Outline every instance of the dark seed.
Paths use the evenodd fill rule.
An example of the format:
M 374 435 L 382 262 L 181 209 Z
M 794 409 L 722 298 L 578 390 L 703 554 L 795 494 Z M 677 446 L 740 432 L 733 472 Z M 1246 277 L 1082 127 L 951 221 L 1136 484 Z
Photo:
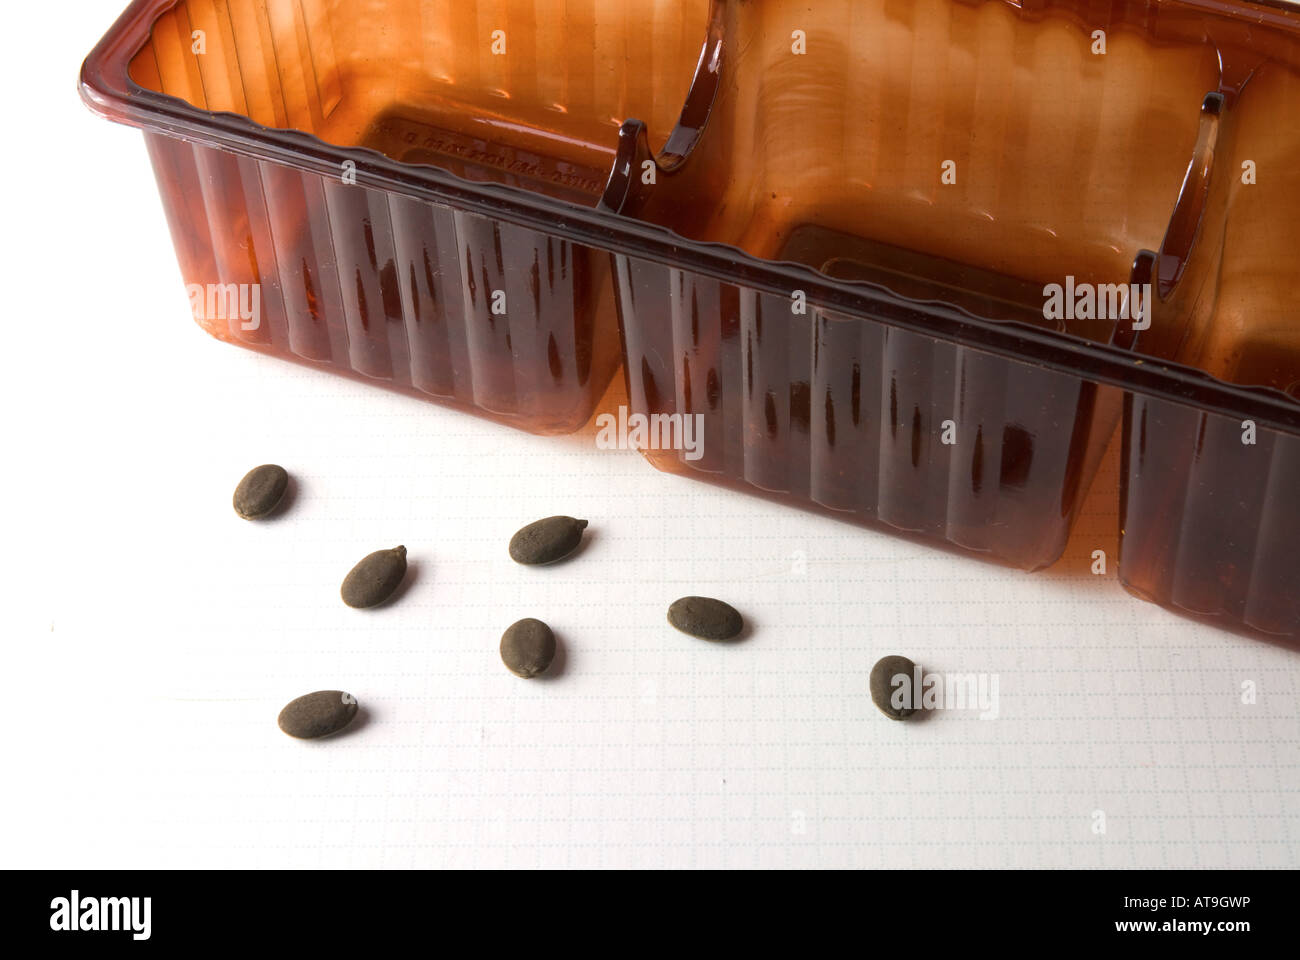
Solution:
M 522 678 L 532 678 L 546 671 L 553 659 L 556 651 L 555 637 L 548 625 L 538 619 L 526 618 L 511 625 L 502 635 L 500 646 L 501 659 L 511 672 Z
M 373 607 L 389 599 L 403 580 L 407 568 L 406 549 L 403 545 L 390 549 L 373 552 L 356 564 L 344 579 L 341 589 L 342 600 L 350 607 L 359 608 Z
M 326 736 L 340 731 L 353 720 L 358 710 L 357 700 L 348 693 L 334 690 L 312 692 L 293 700 L 283 708 L 278 717 L 278 725 L 283 732 L 295 738 L 312 739 Z
M 509 555 L 518 563 L 532 565 L 547 564 L 563 559 L 575 551 L 581 542 L 584 531 L 589 522 L 566 516 L 554 516 L 531 523 L 515 533 L 509 544 Z
M 740 613 L 727 603 L 711 598 L 690 596 L 675 600 L 668 609 L 668 621 L 677 629 L 698 638 L 714 641 L 732 640 L 740 634 L 744 625 Z
M 233 505 L 237 514 L 244 519 L 256 519 L 264 517 L 271 513 L 281 501 L 287 489 L 289 478 L 287 471 L 279 465 L 265 464 L 254 468 L 245 475 L 238 485 L 233 496 Z
M 915 706 L 895 706 L 893 699 L 897 693 L 899 703 L 914 704 L 919 691 L 913 691 L 913 683 L 915 664 L 908 658 L 896 654 L 881 658 L 870 671 L 869 684 L 870 694 L 874 703 L 886 716 L 896 720 L 903 720 L 916 712 Z M 907 679 L 906 684 L 901 684 L 896 688 L 893 681 L 897 675 L 904 675 Z

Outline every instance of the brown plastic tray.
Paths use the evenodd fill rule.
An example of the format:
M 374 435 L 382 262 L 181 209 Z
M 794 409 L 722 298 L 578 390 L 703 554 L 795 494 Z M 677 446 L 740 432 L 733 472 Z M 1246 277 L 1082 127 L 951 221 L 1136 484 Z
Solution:
M 538 432 L 573 431 L 589 417 L 621 354 L 633 413 L 702 417 L 703 455 L 647 450 L 654 465 L 870 525 L 883 525 L 1032 570 L 1058 557 L 1104 446 L 1123 420 L 1121 580 L 1138 595 L 1226 625 L 1300 634 L 1296 555 L 1300 510 L 1288 493 L 1300 467 L 1300 335 L 1289 309 L 1300 208 L 1296 104 L 1300 16 L 1288 3 L 1215 0 L 969 0 L 588 2 L 545 11 L 530 2 L 136 0 L 86 61 L 81 92 L 95 110 L 145 129 L 186 283 L 260 286 L 266 322 L 251 331 L 228 317 L 201 320 L 217 337 L 439 400 Z M 1067 280 L 1113 292 L 1121 317 L 1061 319 L 1043 309 L 1047 287 Z M 1152 285 L 1144 315 L 1128 284 Z

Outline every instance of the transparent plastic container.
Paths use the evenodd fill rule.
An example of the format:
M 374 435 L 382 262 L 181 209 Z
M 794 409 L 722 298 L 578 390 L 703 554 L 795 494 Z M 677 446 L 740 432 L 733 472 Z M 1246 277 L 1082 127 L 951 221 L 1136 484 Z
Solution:
M 505 184 L 517 193 L 504 206 L 527 204 L 529 196 L 594 207 L 613 159 L 619 123 L 628 115 L 677 116 L 699 50 L 699 26 L 649 0 L 572 4 L 560 25 L 527 3 L 324 0 L 138 0 L 123 15 L 82 67 L 82 94 L 91 107 L 111 118 L 143 127 L 184 279 L 203 327 L 218 338 L 461 407 L 539 433 L 570 432 L 586 423 L 621 360 L 606 256 L 562 233 L 497 216 L 496 199 L 475 190 L 471 203 L 435 185 Z M 255 289 L 260 316 L 249 319 Z
M 1294 304 L 1300 246 L 1300 76 L 1294 32 L 1275 54 L 1268 31 L 1251 32 L 1248 43 L 1233 51 L 1239 80 L 1208 100 L 1202 133 L 1184 192 L 1161 251 L 1140 256 L 1134 272 L 1157 289 L 1152 327 L 1135 338 L 1137 352 L 1189 365 L 1294 409 L 1300 396 L 1300 320 Z M 1133 392 L 1127 399 L 1124 420 L 1121 579 L 1132 592 L 1198 618 L 1273 634 L 1300 635 L 1300 440 L 1292 430 L 1274 428 L 1241 406 L 1175 403 L 1167 397 Z
M 1071 274 L 1081 283 L 1126 285 L 1135 252 L 1160 238 L 1198 136 L 1195 107 L 1217 72 L 1213 50 L 1193 43 L 1149 49 L 1128 30 L 1115 33 L 1112 68 L 1090 53 L 1087 27 L 1066 16 L 1031 17 L 1009 5 L 920 0 L 907 5 L 828 3 L 813 6 L 779 2 L 717 5 L 712 28 L 714 51 L 694 89 L 710 106 L 691 109 L 653 175 L 611 185 L 609 208 L 669 227 L 690 239 L 726 243 L 763 259 L 799 262 L 829 277 L 877 286 L 918 301 L 941 301 L 991 320 L 1044 326 L 1043 286 Z M 703 414 L 713 433 L 704 458 L 657 454 L 659 465 L 943 540 L 1032 570 L 1055 561 L 1121 408 L 1116 390 L 888 326 L 869 316 L 806 309 L 793 290 L 774 296 L 702 280 L 669 267 L 622 261 L 616 271 L 633 404 L 649 413 Z M 1105 344 L 1123 333 L 1113 321 L 1089 318 L 1049 325 L 1061 333 Z M 628 168 L 640 172 L 652 154 L 641 123 L 623 131 Z
M 1290 491 L 1300 469 L 1300 331 L 1289 309 L 1300 220 L 1300 131 L 1294 121 L 1300 73 L 1300 15 L 1290 3 L 1217 0 L 829 0 L 700 0 L 456 3 L 451 0 L 138 0 L 99 45 L 83 69 L 82 94 L 98 112 L 145 128 L 187 283 L 258 284 L 267 291 L 264 326 L 203 319 L 220 338 L 387 384 L 545 433 L 576 429 L 592 411 L 621 354 L 633 414 L 699 416 L 702 447 L 645 451 L 654 466 L 1035 570 L 1057 559 L 1105 446 L 1122 423 L 1120 578 L 1134 594 L 1223 625 L 1297 635 L 1300 509 Z M 1091 310 L 1047 308 L 1052 289 L 1097 292 Z M 207 38 L 206 54 L 191 52 L 195 29 Z
M 948 542 L 1028 569 L 1055 561 L 1117 418 L 1123 386 L 1125 438 L 1121 579 L 1132 592 L 1177 609 L 1279 634 L 1300 632 L 1300 561 L 1280 556 L 1300 532 L 1300 508 L 1281 497 L 1294 437 L 1260 425 L 1259 444 L 1242 447 L 1242 422 L 1267 405 L 1269 415 L 1294 425 L 1297 408 L 1267 387 L 1300 395 L 1300 326 L 1288 316 L 1300 198 L 1300 131 L 1287 122 L 1297 101 L 1296 15 L 1283 4 L 1178 3 L 1130 4 L 960 2 L 774 3 L 717 3 L 693 96 L 664 150 L 652 148 L 646 123 L 625 124 L 621 164 L 603 203 L 623 215 L 660 224 L 694 242 L 723 244 L 781 267 L 792 262 L 905 299 L 933 316 L 954 307 L 956 338 L 904 329 L 883 308 L 803 309 L 796 275 L 772 292 L 701 276 L 686 266 L 617 256 L 615 269 L 631 402 L 643 413 L 702 415 L 709 435 L 704 458 L 658 450 L 650 458 L 660 468 Z M 1076 337 L 1073 363 L 1044 364 L 1037 345 L 999 354 L 975 348 L 965 336 L 988 325 L 1048 327 L 1062 347 Z M 1047 319 L 1046 286 L 1070 283 L 1119 293 L 1121 319 Z M 1255 391 L 1214 391 L 1209 378 L 1170 366 L 1117 367 L 1122 350 L 1187 364 Z M 1224 125 L 1240 126 L 1236 154 L 1210 180 Z M 1269 169 L 1269 189 L 1238 182 L 1247 156 Z M 1145 317 L 1124 308 L 1123 293 L 1152 284 Z M 1236 425 L 1218 433 L 1234 450 L 1205 450 L 1207 422 Z M 1134 427 L 1157 410 L 1162 428 L 1142 438 Z

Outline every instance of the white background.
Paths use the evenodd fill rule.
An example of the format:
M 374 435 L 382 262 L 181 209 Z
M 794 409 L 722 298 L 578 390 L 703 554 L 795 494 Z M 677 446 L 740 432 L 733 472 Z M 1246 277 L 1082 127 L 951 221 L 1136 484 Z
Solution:
M 5 735 L 0 740 L 0 866 L 1155 866 L 1296 866 L 1300 839 L 1297 653 L 1193 624 L 1126 595 L 1113 577 L 1088 573 L 1091 550 L 1116 551 L 1117 458 L 1112 448 L 1064 560 L 1044 574 L 1021 574 L 656 472 L 635 453 L 596 451 L 591 433 L 547 440 L 210 341 L 192 322 L 139 133 L 95 119 L 76 98 L 76 68 L 119 10 L 114 2 L 11 5 L 4 34 L 3 263 L 6 299 L 0 675 L 7 686 Z M 921 723 L 889 723 L 870 704 L 866 675 L 877 657 L 897 651 L 936 671 L 998 674 L 1001 717 L 943 712 Z M 361 554 L 403 542 L 418 573 L 398 605 L 372 612 L 349 611 L 336 599 L 340 578 Z M 554 569 L 524 569 L 507 560 L 504 544 L 522 522 L 557 512 L 589 517 L 591 541 L 579 559 Z M 340 739 L 297 743 L 276 729 L 277 710 L 296 694 L 338 686 L 358 696 L 366 718 Z M 695 591 L 728 598 L 756 624 L 751 640 L 731 647 L 690 640 L 665 624 L 669 601 Z M 496 650 L 501 629 L 523 615 L 550 621 L 564 646 L 556 677 L 526 683 L 505 672 Z M 230 492 L 247 467 L 282 462 L 301 482 L 292 511 L 272 523 L 246 524 L 230 511 Z M 1257 685 L 1257 703 L 1241 703 L 1243 681 Z

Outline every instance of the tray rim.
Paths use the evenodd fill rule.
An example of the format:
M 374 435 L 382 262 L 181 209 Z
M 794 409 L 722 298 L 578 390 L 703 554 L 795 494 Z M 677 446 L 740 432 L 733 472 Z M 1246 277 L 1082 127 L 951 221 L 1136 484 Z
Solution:
M 612 254 L 636 258 L 782 298 L 802 289 L 809 305 L 853 321 L 876 322 L 1072 377 L 1163 400 L 1232 419 L 1249 419 L 1280 434 L 1300 438 L 1300 403 L 1274 388 L 1239 385 L 1220 380 L 1197 368 L 1134 353 L 1119 345 L 1091 341 L 1062 332 L 978 317 L 941 302 L 908 300 L 868 284 L 836 281 L 803 264 L 757 258 L 729 244 L 689 240 L 668 229 L 511 186 L 467 180 L 435 166 L 400 163 L 370 148 L 337 146 L 301 130 L 266 127 L 240 114 L 199 109 L 176 97 L 143 88 L 128 77 L 129 62 L 147 42 L 156 19 L 183 0 L 133 0 L 82 63 L 78 93 L 91 111 L 128 126 L 329 177 L 337 176 L 344 161 L 355 163 L 356 185 L 470 211 Z M 1300 8 L 1282 5 L 1280 0 L 1242 0 L 1242 13 L 1272 8 L 1286 13 L 1274 16 L 1293 28 Z M 1223 12 L 1217 0 L 1175 0 L 1180 5 Z M 618 175 L 618 158 L 610 177 Z

